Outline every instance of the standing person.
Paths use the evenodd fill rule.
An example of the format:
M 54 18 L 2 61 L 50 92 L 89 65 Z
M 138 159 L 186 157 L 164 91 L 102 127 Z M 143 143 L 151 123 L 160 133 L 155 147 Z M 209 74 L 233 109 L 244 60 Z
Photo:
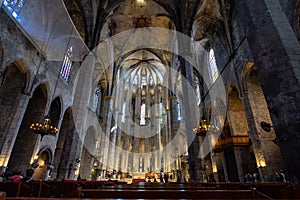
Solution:
M 286 177 L 283 171 L 284 170 L 279 170 L 279 174 L 278 172 L 279 176 L 280 183 L 281 182 L 286 182 Z
M 26 177 L 25 177 L 20 181 L 23 182 L 33 182 L 34 180 L 33 181 L 32 177 L 34 173 L 34 170 L 31 168 L 30 168 L 26 170 Z
M 164 182 L 164 174 L 163 170 L 161 170 L 160 175 L 160 182 Z
M 259 175 L 256 173 L 254 173 L 253 176 L 254 182 L 260 182 Z
M 168 183 L 169 176 L 167 172 L 164 176 L 164 179 L 165 183 Z
M 252 175 L 249 173 L 248 172 L 245 176 L 245 181 L 248 182 L 252 182 Z

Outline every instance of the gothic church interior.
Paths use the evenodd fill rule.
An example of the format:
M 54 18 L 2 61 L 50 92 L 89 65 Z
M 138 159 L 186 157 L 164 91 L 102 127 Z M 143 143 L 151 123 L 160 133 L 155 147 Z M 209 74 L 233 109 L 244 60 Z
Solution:
M 17 167 L 24 172 L 31 167 L 35 169 L 33 178 L 37 180 L 74 180 L 79 176 L 87 180 L 97 180 L 112 177 L 121 179 L 144 178 L 150 174 L 158 175 L 162 171 L 170 176 L 170 180 L 175 182 L 183 178 L 191 182 L 208 182 L 210 178 L 220 182 L 245 182 L 245 173 L 258 174 L 260 182 L 275 182 L 275 173 L 282 169 L 290 182 L 297 182 L 300 178 L 300 44 L 300 0 L 294 0 L 120 0 L 57 0 L 45 1 L 23 0 L 0 0 L 0 150 L 0 169 L 10 174 Z

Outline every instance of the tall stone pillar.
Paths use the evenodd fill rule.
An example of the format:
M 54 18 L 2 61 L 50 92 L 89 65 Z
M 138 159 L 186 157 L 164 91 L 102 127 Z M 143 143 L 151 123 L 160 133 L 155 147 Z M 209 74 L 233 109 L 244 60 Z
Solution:
M 246 37 L 256 65 L 258 73 L 271 116 L 276 135 L 276 142 L 280 148 L 288 175 L 292 181 L 296 181 L 300 180 L 300 131 L 299 127 L 300 111 L 300 87 L 299 83 L 300 75 L 300 46 L 295 34 L 283 10 L 279 0 L 245 1 L 236 0 L 236 5 L 241 22 L 246 32 Z
M 224 173 L 225 178 L 224 176 L 226 182 L 230 181 L 229 180 L 228 172 L 227 169 L 227 165 L 225 156 L 224 152 L 219 153 L 221 154 L 222 161 Z
M 192 182 L 199 182 L 202 180 L 201 169 L 201 161 L 199 153 L 200 149 L 199 137 L 194 137 L 193 128 L 197 126 L 195 108 L 193 104 L 196 102 L 194 94 L 193 85 L 194 78 L 193 75 L 193 66 L 187 61 L 180 57 L 179 58 L 183 77 L 186 79 L 182 81 L 183 100 L 185 121 L 185 126 L 187 142 L 190 146 L 188 147 L 189 161 L 189 168 L 190 178 Z M 183 52 L 183 53 L 190 54 L 187 52 Z
M 0 167 L 2 167 L 6 168 L 12 151 L 14 143 L 18 134 L 19 128 L 21 124 L 22 120 L 19 120 L 23 118 L 26 109 L 26 105 L 28 105 L 29 99 L 30 97 L 26 95 L 20 95 L 20 100 L 16 110 L 16 112 L 12 119 L 10 120 L 14 123 L 10 123 L 10 127 L 8 127 L 7 132 L 10 133 L 6 135 L 5 140 L 2 147 L 0 147 Z
M 260 175 L 260 179 L 262 182 L 267 181 L 274 181 L 274 172 L 278 171 L 278 169 L 284 169 L 284 166 L 279 147 L 272 142 L 269 138 L 275 138 L 275 133 L 271 133 L 264 135 L 258 132 L 260 129 L 260 116 L 255 118 L 254 117 L 253 108 L 251 108 L 247 92 L 243 97 L 243 103 L 245 107 L 245 111 L 247 118 L 249 129 L 248 133 L 251 140 L 256 160 L 256 164 Z
M 105 172 L 108 166 L 109 149 L 110 137 L 111 124 L 112 116 L 112 109 L 113 101 L 111 96 L 104 97 L 103 115 L 104 113 L 102 127 L 104 135 L 103 133 L 102 137 L 103 136 L 101 139 L 101 144 L 103 155 L 102 165 L 103 164 L 102 170 Z M 104 174 L 103 174 L 104 176 L 106 175 Z

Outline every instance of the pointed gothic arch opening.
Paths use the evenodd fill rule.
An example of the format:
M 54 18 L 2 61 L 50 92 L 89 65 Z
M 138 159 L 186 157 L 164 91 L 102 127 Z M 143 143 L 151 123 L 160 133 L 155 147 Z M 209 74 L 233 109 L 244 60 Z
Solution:
M 48 172 L 50 164 L 52 159 L 52 155 L 51 150 L 46 148 L 47 149 L 42 149 L 38 154 L 37 163 L 38 165 L 34 172 L 33 176 L 33 180 L 48 180 Z
M 34 151 L 37 143 L 40 138 L 41 137 L 34 133 L 28 128 L 32 122 L 37 122 L 42 121 L 45 115 L 45 111 L 47 102 L 47 88 L 45 84 L 42 84 L 35 89 L 32 96 L 29 101 L 22 121 L 19 129 L 17 137 L 14 143 L 14 146 L 11 153 L 8 165 L 9 172 L 16 167 L 20 168 L 24 172 L 29 166 L 30 168 L 30 163 L 33 159 L 34 155 Z
M 11 138 L 11 139 L 15 138 L 16 130 L 15 133 L 11 130 L 17 128 L 10 125 L 19 121 L 19 116 L 16 115 L 16 112 L 21 109 L 21 104 L 23 104 L 24 98 L 22 98 L 22 94 L 26 86 L 26 74 L 21 71 L 18 67 L 16 63 L 11 63 L 6 69 L 3 74 L 1 78 L 0 89 L 0 112 L 1 116 L 8 120 L 0 120 L 0 135 L 3 137 L 0 137 L 0 148 L 1 156 L 5 157 L 9 157 L 9 153 L 2 148 L 7 142 L 6 138 Z M 7 162 L 3 161 L 0 165 L 6 166 Z
M 244 178 L 245 174 L 250 173 L 252 174 L 257 172 L 256 168 L 252 165 L 256 163 L 253 161 L 253 157 L 250 152 L 251 146 L 251 142 L 248 135 L 249 130 L 244 107 L 238 91 L 234 86 L 228 86 L 228 120 L 231 133 L 231 137 L 233 141 L 238 138 L 245 140 L 245 142 L 241 143 L 237 141 L 233 143 L 231 153 L 227 155 L 229 159 L 233 159 L 231 160 L 236 162 L 236 168 L 238 176 L 235 181 L 245 182 Z M 227 166 L 227 171 L 229 168 L 230 164 L 226 158 Z M 227 173 L 230 175 L 233 173 L 229 172 Z
M 50 121 L 51 119 L 51 124 L 54 126 L 58 127 L 59 122 L 60 118 L 61 110 L 61 101 L 59 97 L 56 97 L 52 102 L 50 106 L 49 115 Z

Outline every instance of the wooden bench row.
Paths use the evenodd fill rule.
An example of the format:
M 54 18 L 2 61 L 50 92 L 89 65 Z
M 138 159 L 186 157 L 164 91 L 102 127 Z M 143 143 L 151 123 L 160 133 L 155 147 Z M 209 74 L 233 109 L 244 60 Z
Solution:
M 238 195 L 239 198 L 249 196 L 253 199 L 267 198 L 276 199 L 300 199 L 300 185 L 294 185 L 287 183 L 220 183 L 210 184 L 206 183 L 194 184 L 183 184 L 143 183 L 133 184 L 127 185 L 123 184 L 119 184 L 115 182 L 83 181 L 41 181 L 43 182 L 19 183 L 0 182 L 0 191 L 4 191 L 8 197 L 14 197 L 57 198 L 83 198 L 120 198 L 120 195 L 130 199 L 146 197 L 144 198 L 154 199 L 159 196 L 160 197 L 168 198 L 167 194 L 172 194 L 171 198 L 181 198 L 182 196 L 191 195 L 197 197 L 201 195 L 205 197 L 210 196 L 214 197 L 223 196 Z
M 5 192 L 7 197 L 48 197 L 46 198 L 53 197 L 66 197 L 79 196 L 75 193 L 77 192 L 78 194 L 78 189 L 80 189 L 80 185 L 79 185 L 75 183 L 53 182 L 45 182 L 42 181 L 38 182 L 22 183 L 4 182 L 0 182 L 0 191 L 1 191 Z
M 105 199 L 109 198 L 118 199 L 172 199 L 254 199 L 254 193 L 250 190 L 194 190 L 162 190 L 164 189 L 156 190 L 146 190 L 142 189 L 136 190 L 116 190 L 102 189 L 98 190 L 92 189 L 83 189 L 81 192 L 81 198 L 90 198 Z

